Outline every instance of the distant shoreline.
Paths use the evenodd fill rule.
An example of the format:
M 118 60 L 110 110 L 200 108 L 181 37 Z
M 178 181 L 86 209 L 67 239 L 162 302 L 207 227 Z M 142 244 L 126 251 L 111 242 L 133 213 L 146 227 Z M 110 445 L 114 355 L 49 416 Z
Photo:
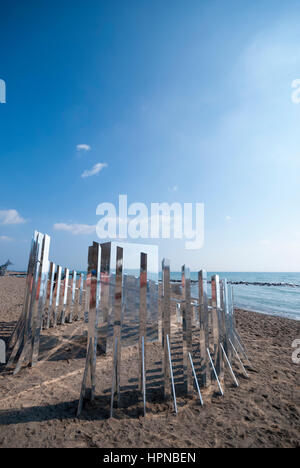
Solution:
M 288 312 L 280 314 L 280 313 L 265 311 L 261 309 L 257 309 L 249 307 L 243 307 L 239 305 L 237 300 L 234 306 L 236 310 L 244 310 L 245 312 L 261 314 L 261 315 L 266 316 L 278 318 L 282 318 L 287 320 L 291 320 L 295 322 L 300 322 L 300 316 L 291 317 Z M 25 279 L 28 273 L 24 272 L 18 272 L 16 271 L 14 272 L 11 271 L 7 273 L 6 277 L 15 278 L 20 278 Z M 243 282 L 239 283 L 235 282 L 229 282 L 229 284 L 236 285 L 248 285 Z M 170 280 L 174 284 L 180 284 L 180 280 Z M 194 280 L 190 280 L 194 285 L 198 282 Z M 249 286 L 252 286 L 252 283 L 248 283 Z M 192 300 L 196 299 L 192 295 Z M 160 279 L 158 283 L 161 283 Z M 210 281 L 207 282 L 210 283 Z

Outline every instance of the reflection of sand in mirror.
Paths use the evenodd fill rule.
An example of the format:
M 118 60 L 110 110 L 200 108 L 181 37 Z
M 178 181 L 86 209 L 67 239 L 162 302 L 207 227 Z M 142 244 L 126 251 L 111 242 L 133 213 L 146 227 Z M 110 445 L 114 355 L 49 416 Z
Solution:
M 122 309 L 121 324 L 121 344 L 122 348 L 121 361 L 128 347 L 136 347 L 137 351 L 132 360 L 130 372 L 125 372 L 121 364 L 121 375 L 120 381 L 123 403 L 124 404 L 124 392 L 138 392 L 140 359 L 139 343 L 141 339 L 141 334 L 145 334 L 146 383 L 147 392 L 150 389 L 148 372 L 152 375 L 151 382 L 153 381 L 153 375 L 157 374 L 156 368 L 161 369 L 160 355 L 153 361 L 149 360 L 147 355 L 148 345 L 158 340 L 159 335 L 158 328 L 159 315 L 158 310 L 158 246 L 114 242 L 101 244 L 101 293 L 98 330 L 98 342 L 99 348 L 108 353 L 113 353 L 114 331 L 120 320 L 115 316 L 116 304 L 119 300 L 120 291 L 116 291 L 116 257 L 118 249 L 123 249 L 122 287 L 121 296 Z M 146 260 L 147 268 L 143 274 L 147 280 L 144 301 L 146 305 L 144 324 L 140 323 L 141 290 L 140 286 L 141 276 L 141 258 Z

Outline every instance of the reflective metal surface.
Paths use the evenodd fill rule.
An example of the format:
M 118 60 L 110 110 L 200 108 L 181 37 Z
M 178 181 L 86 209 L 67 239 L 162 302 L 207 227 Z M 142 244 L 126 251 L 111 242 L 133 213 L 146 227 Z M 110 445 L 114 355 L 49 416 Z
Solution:
M 223 397 L 224 393 L 221 384 L 219 380 L 218 375 L 216 371 L 216 369 L 213 362 L 209 349 L 207 349 L 207 351 L 209 358 L 212 369 L 216 380 L 219 388 L 220 393 Z
M 170 372 L 169 355 L 166 338 L 166 336 L 170 336 L 171 332 L 170 323 L 170 263 L 168 259 L 164 259 L 162 262 L 162 327 L 162 337 L 163 359 L 164 397 L 169 399 L 171 395 L 171 385 Z
M 46 290 L 49 268 L 49 260 L 48 260 L 50 241 L 49 237 L 35 231 L 31 249 L 28 268 L 28 275 L 26 287 L 24 306 L 19 323 L 13 333 L 10 343 L 14 344 L 7 365 L 10 367 L 14 362 L 17 356 L 19 356 L 14 370 L 14 374 L 18 373 L 22 366 L 28 364 L 35 365 L 37 361 L 40 337 L 40 331 L 42 326 L 43 314 L 46 297 Z
M 140 292 L 139 315 L 139 366 L 140 370 L 139 375 L 139 387 L 142 392 L 143 389 L 143 365 L 145 365 L 146 359 L 146 346 L 145 342 L 146 332 L 147 308 L 147 254 L 141 252 L 140 257 Z M 143 357 L 142 342 L 144 347 L 144 364 L 143 361 Z
M 230 338 L 229 337 L 229 341 L 232 348 L 242 370 L 242 371 L 247 378 L 249 377 L 249 376 L 244 366 L 236 349 Z
M 74 314 L 75 312 L 75 306 L 76 292 L 76 288 L 77 272 L 74 270 L 73 269 L 72 275 L 71 298 L 71 302 L 69 310 L 69 317 L 68 319 L 69 323 L 72 323 Z
M 110 413 L 112 417 L 116 396 L 119 407 L 123 395 L 139 402 L 142 395 L 144 417 L 146 413 L 146 397 L 151 401 L 151 394 L 157 395 L 157 390 L 162 391 L 166 399 L 173 395 L 174 411 L 178 412 L 175 388 L 174 371 L 176 376 L 176 390 L 190 395 L 195 387 L 202 406 L 203 402 L 200 387 L 210 385 L 215 378 L 222 396 L 223 394 L 224 369 L 228 366 L 234 385 L 239 385 L 232 367 L 233 357 L 237 358 L 243 372 L 248 377 L 236 347 L 250 364 L 245 348 L 235 326 L 232 289 L 225 278 L 222 282 L 217 274 L 213 276 L 211 282 L 211 306 L 207 291 L 207 273 L 202 269 L 198 274 L 198 297 L 191 297 L 191 281 L 189 268 L 182 266 L 182 283 L 171 284 L 170 275 L 170 262 L 164 258 L 162 265 L 161 304 L 161 318 L 159 314 L 158 299 L 158 255 L 156 246 L 111 242 L 100 244 L 95 242 L 89 247 L 87 277 L 74 271 L 70 277 L 69 269 L 65 268 L 62 282 L 62 268 L 49 261 L 50 237 L 35 231 L 31 247 L 28 265 L 23 311 L 10 339 L 9 346 L 10 357 L 7 365 L 12 366 L 16 360 L 15 374 L 26 364 L 35 365 L 38 361 L 41 327 L 47 328 L 80 319 L 83 313 L 88 324 L 86 361 L 77 413 L 81 413 L 84 400 L 94 400 L 97 351 L 107 353 L 112 351 L 112 375 L 111 388 L 100 390 L 104 397 L 110 390 L 111 398 Z M 135 346 L 128 371 L 122 367 L 122 349 L 129 346 Z M 157 354 L 153 360 L 149 352 L 151 342 L 157 342 L 160 335 L 161 339 L 153 348 Z M 171 353 L 171 334 L 173 356 L 175 371 L 173 367 Z M 176 308 L 171 307 L 171 301 L 176 302 Z M 182 387 L 181 374 L 185 380 Z
M 143 400 L 143 404 L 144 418 L 146 415 L 146 379 L 145 360 L 145 345 L 144 336 L 142 336 L 142 347 L 141 345 L 142 351 L 142 370 L 141 368 L 142 376 L 142 390 Z
M 8 347 L 11 349 L 16 345 L 16 341 L 24 328 L 26 319 L 28 314 L 28 307 L 29 307 L 32 288 L 34 270 L 36 261 L 37 239 L 38 233 L 36 230 L 31 243 L 31 247 L 29 257 L 27 273 L 25 291 L 24 303 L 21 315 L 13 331 L 9 341 Z
M 35 262 L 34 269 L 31 293 L 30 302 L 26 319 L 24 327 L 24 333 L 21 338 L 22 342 L 19 342 L 20 348 L 16 350 L 16 354 L 22 350 L 18 360 L 15 368 L 14 373 L 15 374 L 19 372 L 23 364 L 29 364 L 32 357 L 32 350 L 34 327 L 35 318 L 37 311 L 39 293 L 40 277 L 40 268 L 42 253 L 43 237 L 45 236 L 38 232 L 36 240 L 36 255 L 34 261 Z
M 201 405 L 203 406 L 203 401 L 197 377 L 193 362 L 191 353 L 189 353 L 190 364 L 191 366 L 194 378 L 195 385 L 197 390 Z
M 86 395 L 86 386 L 88 375 L 92 367 L 92 354 L 93 346 L 92 339 L 89 343 L 87 351 L 86 361 L 85 366 L 82 383 L 80 396 L 76 414 L 77 417 L 79 417 L 81 413 Z
M 61 325 L 62 324 L 64 324 L 66 319 L 66 315 L 68 318 L 69 308 L 68 298 L 69 294 L 69 269 L 67 268 L 65 268 L 64 276 L 65 274 L 65 276 L 63 284 L 63 302 L 60 320 Z
M 233 329 L 232 318 L 230 311 L 229 293 L 228 288 L 228 284 L 227 279 L 223 279 L 223 290 L 224 304 L 225 324 L 225 328 L 226 332 L 225 333 L 224 348 L 229 359 L 231 362 L 232 356 L 232 348 L 229 344 L 229 338 L 232 338 L 232 333 Z
M 183 301 L 184 299 L 182 314 L 183 345 L 183 369 L 186 392 L 188 394 L 192 393 L 193 380 L 192 373 L 190 370 L 188 353 L 192 353 L 192 318 L 191 301 L 190 270 L 184 266 L 182 268 L 182 283 Z
M 81 319 L 84 312 L 83 309 L 84 302 L 83 299 L 84 295 L 83 291 L 84 287 L 84 275 L 85 274 L 81 273 L 78 288 L 78 292 L 77 309 L 76 320 L 80 320 Z
M 62 267 L 58 265 L 57 267 L 56 278 L 55 288 L 54 292 L 55 296 L 55 304 L 53 322 L 53 326 L 56 327 L 58 322 L 58 317 L 60 312 L 61 302 L 61 283 L 62 271 Z
M 210 375 L 208 362 L 208 358 L 206 350 L 209 346 L 209 319 L 208 304 L 207 281 L 207 273 L 204 269 L 198 272 L 198 287 L 199 299 L 200 311 L 199 315 L 200 337 L 200 381 L 201 385 L 206 387 L 210 385 Z
M 44 235 L 43 240 L 41 257 L 39 277 L 39 287 L 37 292 L 38 296 L 37 301 L 37 307 L 36 314 L 33 318 L 33 337 L 31 357 L 31 367 L 35 366 L 38 360 L 39 347 L 40 343 L 40 334 L 42 326 L 43 315 L 45 302 L 46 298 L 46 291 L 47 281 L 49 273 L 49 260 L 50 238 L 48 235 Z
M 181 305 L 182 304 L 178 303 L 176 305 L 177 319 L 177 323 L 182 323 Z
M 47 286 L 47 294 L 45 311 L 45 315 L 44 319 L 45 323 L 45 328 L 48 329 L 50 325 L 51 320 L 51 316 L 53 304 L 53 296 L 54 280 L 56 267 L 55 263 L 51 262 L 50 263 L 49 274 L 49 278 Z
M 113 304 L 113 291 L 112 291 L 114 279 L 111 279 L 111 265 L 116 261 L 115 252 L 113 260 L 112 257 L 112 244 L 110 242 L 101 244 L 101 264 L 100 279 L 101 283 L 100 302 L 99 315 L 98 336 L 99 344 L 104 353 L 108 352 L 112 346 L 113 332 L 112 310 Z
M 169 339 L 169 335 L 166 335 L 167 346 L 169 361 L 170 373 L 172 388 L 173 399 L 174 405 L 174 410 L 177 415 L 178 410 L 177 408 L 177 404 L 174 379 L 173 373 L 173 369 L 171 356 L 171 352 Z
M 78 406 L 77 414 L 80 414 L 83 404 L 85 400 L 93 400 L 95 395 L 96 357 L 97 359 L 97 334 L 99 311 L 100 285 L 100 272 L 101 248 L 99 244 L 94 242 L 92 246 L 89 247 L 88 253 L 87 292 L 87 296 L 89 299 L 88 322 L 87 353 L 86 360 L 85 371 L 82 383 L 80 398 Z
M 116 336 L 115 342 L 113 360 L 112 378 L 111 395 L 111 401 L 110 416 L 112 419 L 113 415 L 114 402 L 115 394 L 115 390 L 116 386 L 117 376 L 119 374 L 118 363 L 118 339 Z
M 223 339 L 223 323 L 221 306 L 220 287 L 220 282 L 219 275 L 214 275 L 211 279 L 212 303 L 212 321 L 213 343 L 213 359 L 214 367 L 219 378 L 222 382 L 224 378 L 223 358 L 219 344 Z
M 115 285 L 114 308 L 113 314 L 114 324 L 114 342 L 117 343 L 116 369 L 115 378 L 116 376 L 115 385 L 115 390 L 117 394 L 118 404 L 120 404 L 120 379 L 121 357 L 121 338 L 122 316 L 122 297 L 123 289 L 122 291 L 123 271 L 123 250 L 121 247 L 117 247 L 116 252 L 116 266 Z
M 237 388 L 239 386 L 238 382 L 236 378 L 233 370 L 227 355 L 221 342 L 220 345 L 220 346 L 222 350 L 224 356 L 228 366 L 234 382 Z
M 249 367 L 253 367 L 251 365 L 251 363 L 248 357 L 243 345 L 241 344 L 241 340 L 239 336 L 235 330 L 234 334 L 235 342 L 236 342 L 238 346 L 245 358 L 248 363 Z
M 85 297 L 84 304 L 84 322 L 87 323 L 88 323 L 89 319 L 89 314 L 90 296 L 90 283 L 92 274 L 89 272 L 87 272 Z

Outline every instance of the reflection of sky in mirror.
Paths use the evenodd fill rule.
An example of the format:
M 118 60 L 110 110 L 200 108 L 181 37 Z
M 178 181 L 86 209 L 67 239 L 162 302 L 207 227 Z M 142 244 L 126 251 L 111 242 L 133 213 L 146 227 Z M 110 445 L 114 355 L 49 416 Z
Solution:
M 123 248 L 123 274 L 139 276 L 140 272 L 140 255 L 142 252 L 147 254 L 147 274 L 148 278 L 154 281 L 158 281 L 158 246 L 155 245 L 143 244 L 128 243 L 112 242 L 111 261 L 111 272 L 115 272 L 115 268 L 116 250 L 118 246 Z

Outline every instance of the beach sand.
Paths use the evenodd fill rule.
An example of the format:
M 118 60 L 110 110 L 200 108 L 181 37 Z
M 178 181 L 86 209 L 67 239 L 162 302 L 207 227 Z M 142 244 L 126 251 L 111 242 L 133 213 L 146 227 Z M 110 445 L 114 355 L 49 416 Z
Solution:
M 300 417 L 299 365 L 292 362 L 292 342 L 300 336 L 300 322 L 241 310 L 236 310 L 237 327 L 247 349 L 253 368 L 248 370 L 250 379 L 245 379 L 235 365 L 240 387 L 234 388 L 227 373 L 224 396 L 203 392 L 204 406 L 200 407 L 196 395 L 191 400 L 178 395 L 179 414 L 175 416 L 171 402 L 157 400 L 152 396 L 152 401 L 147 403 L 147 418 L 141 416 L 141 404 L 137 407 L 134 403 L 135 393 L 127 397 L 128 409 L 117 409 L 113 418 L 108 420 L 109 395 L 96 398 L 95 402 L 86 406 L 79 420 L 75 418 L 85 361 L 85 344 L 84 332 L 87 325 L 82 322 L 68 324 L 42 332 L 40 361 L 34 369 L 26 368 L 15 376 L 0 364 L 0 447 L 80 447 L 131 448 L 135 447 L 176 448 L 220 447 L 299 447 Z M 7 277 L 0 278 L 0 338 L 7 340 L 21 312 L 24 294 L 25 278 Z M 109 388 L 111 381 L 111 356 L 99 355 L 97 362 L 96 396 L 99 388 Z M 122 365 L 127 379 L 134 378 L 137 350 L 133 345 L 123 352 Z M 147 359 L 156 359 L 159 354 L 159 348 L 156 342 L 147 348 Z

